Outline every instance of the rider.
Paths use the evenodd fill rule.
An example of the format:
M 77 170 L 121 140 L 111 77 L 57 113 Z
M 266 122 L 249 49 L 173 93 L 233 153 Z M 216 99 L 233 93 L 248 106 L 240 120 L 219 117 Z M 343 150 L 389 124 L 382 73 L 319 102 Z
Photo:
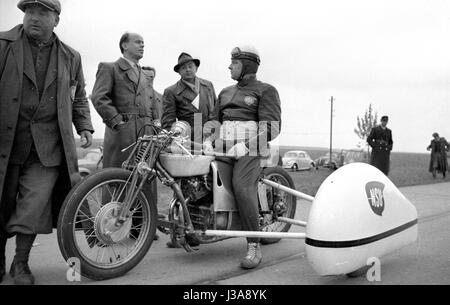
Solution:
M 260 156 L 265 155 L 268 147 L 267 142 L 276 138 L 280 132 L 281 116 L 280 100 L 277 90 L 272 86 L 257 80 L 256 75 L 260 62 L 259 52 L 254 48 L 247 46 L 233 48 L 231 55 L 231 63 L 229 67 L 231 73 L 231 77 L 238 84 L 223 89 L 219 95 L 214 117 L 215 123 L 221 123 L 220 131 L 208 137 L 203 144 L 205 153 L 212 153 L 215 145 L 215 151 L 221 150 L 231 156 L 235 157 L 233 161 L 233 169 L 232 184 L 244 231 L 259 231 L 259 216 L 257 190 L 259 177 L 261 173 Z M 247 254 L 241 263 L 241 267 L 245 269 L 255 268 L 260 264 L 262 257 L 259 238 L 247 238 Z

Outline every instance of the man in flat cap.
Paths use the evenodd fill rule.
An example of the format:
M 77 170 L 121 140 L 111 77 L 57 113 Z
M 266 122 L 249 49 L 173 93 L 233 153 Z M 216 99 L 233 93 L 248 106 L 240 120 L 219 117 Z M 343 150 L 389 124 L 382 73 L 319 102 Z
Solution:
M 370 164 L 376 167 L 380 170 L 387 176 L 389 172 L 390 166 L 390 153 L 393 147 L 392 131 L 387 127 L 388 121 L 389 120 L 388 116 L 382 116 L 381 120 L 381 124 L 376 127 L 372 128 L 369 136 L 367 139 L 368 144 L 372 147 L 372 150 Z
M 211 118 L 216 101 L 216 95 L 213 85 L 210 81 L 200 78 L 196 75 L 200 64 L 200 60 L 195 58 L 188 54 L 183 52 L 178 56 L 178 62 L 174 67 L 174 71 L 180 75 L 180 80 L 173 85 L 165 89 L 163 96 L 162 128 L 169 130 L 176 121 L 185 121 L 191 127 L 191 140 L 201 144 L 203 140 L 202 133 L 203 125 Z
M 84 80 L 80 54 L 59 40 L 53 30 L 58 25 L 61 6 L 58 0 L 21 0 L 17 6 L 25 13 L 23 23 L 6 32 L 0 32 L 0 144 L 0 233 L 0 282 L 5 274 L 5 246 L 7 237 L 16 236 L 16 253 L 12 264 L 10 273 L 16 284 L 34 284 L 34 278 L 28 266 L 29 254 L 37 234 L 52 234 L 52 220 L 55 225 L 60 206 L 71 188 L 80 178 L 78 171 L 76 148 L 73 134 L 72 123 L 80 136 L 85 148 L 91 146 L 93 129 L 90 116 L 89 107 L 84 88 L 85 84 Z
M 221 124 L 220 132 L 214 132 L 204 143 L 204 149 L 205 153 L 214 152 L 213 143 L 215 143 L 215 151 L 224 152 L 235 159 L 231 162 L 233 167 L 232 182 L 233 190 L 238 208 L 243 230 L 248 231 L 259 231 L 260 227 L 258 195 L 258 181 L 261 171 L 260 157 L 268 154 L 268 142 L 273 140 L 279 135 L 281 123 L 281 110 L 279 94 L 275 87 L 269 84 L 259 81 L 256 76 L 260 63 L 260 57 L 258 51 L 252 46 L 241 46 L 233 49 L 231 53 L 231 63 L 229 67 L 231 78 L 237 82 L 235 85 L 227 87 L 220 92 L 213 119 Z M 241 267 L 245 269 L 255 268 L 260 264 L 262 257 L 259 238 L 247 238 L 247 253 L 241 262 Z M 205 129 L 206 133 L 210 122 L 208 122 Z

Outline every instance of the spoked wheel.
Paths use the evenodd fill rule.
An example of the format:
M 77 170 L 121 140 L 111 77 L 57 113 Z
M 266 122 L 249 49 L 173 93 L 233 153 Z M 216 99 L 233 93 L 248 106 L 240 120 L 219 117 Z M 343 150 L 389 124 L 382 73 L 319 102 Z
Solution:
M 155 202 L 150 202 L 151 198 L 150 187 L 145 187 L 138 193 L 127 214 L 125 221 L 118 223 L 118 217 L 124 205 L 125 196 L 132 188 L 130 184 L 130 171 L 116 168 L 108 168 L 100 171 L 84 179 L 71 190 L 61 209 L 58 222 L 57 236 L 60 249 L 66 261 L 71 258 L 79 258 L 81 265 L 81 275 L 96 280 L 102 280 L 121 276 L 137 265 L 143 258 L 152 244 L 156 229 L 157 210 Z
M 269 214 L 260 215 L 263 217 L 263 223 L 261 226 L 261 231 L 270 232 L 287 232 L 290 228 L 291 225 L 283 222 L 279 222 L 274 219 L 274 216 L 292 218 L 295 216 L 296 208 L 296 197 L 285 192 L 266 185 L 266 194 L 269 207 L 272 211 L 273 215 Z M 295 189 L 295 185 L 290 175 L 284 170 L 278 167 L 274 167 L 270 168 L 265 168 L 263 172 L 264 178 L 290 188 Z M 278 242 L 281 239 L 265 238 L 261 238 L 261 244 L 269 244 Z

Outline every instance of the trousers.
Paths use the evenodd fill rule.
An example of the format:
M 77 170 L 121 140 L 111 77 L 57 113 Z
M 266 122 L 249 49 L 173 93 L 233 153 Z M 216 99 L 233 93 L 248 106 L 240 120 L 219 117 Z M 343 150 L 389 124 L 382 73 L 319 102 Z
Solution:
M 5 183 L 1 200 L 1 229 L 9 235 L 14 235 L 18 233 L 30 235 L 39 234 L 48 234 L 52 233 L 52 222 L 51 203 L 50 199 L 53 191 L 54 186 L 59 176 L 59 167 L 46 167 L 35 157 L 29 157 L 23 165 L 13 164 L 9 164 L 5 178 Z
M 244 156 L 235 161 L 233 168 L 232 184 L 235 197 L 239 212 L 243 230 L 248 231 L 259 231 L 258 180 L 262 170 L 260 164 L 260 157 Z M 259 242 L 259 238 L 247 238 L 247 241 L 252 243 Z

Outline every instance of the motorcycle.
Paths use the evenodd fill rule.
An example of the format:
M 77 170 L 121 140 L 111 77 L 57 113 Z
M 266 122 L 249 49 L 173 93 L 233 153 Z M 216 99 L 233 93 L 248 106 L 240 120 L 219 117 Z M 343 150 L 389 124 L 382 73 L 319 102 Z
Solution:
M 103 280 L 118 277 L 133 269 L 144 257 L 150 249 L 157 229 L 170 236 L 172 244 L 179 245 L 189 252 L 196 251 L 198 245 L 218 242 L 231 237 L 237 237 L 242 227 L 231 184 L 232 168 L 229 157 L 222 155 L 205 155 L 197 152 L 193 155 L 180 141 L 181 134 L 177 131 L 166 132 L 152 125 L 161 132 L 154 135 L 144 135 L 130 148 L 131 152 L 121 168 L 109 168 L 101 170 L 86 177 L 73 188 L 66 198 L 60 212 L 57 228 L 57 237 L 60 250 L 65 260 L 79 258 L 81 266 L 80 271 L 81 275 L 94 280 Z M 293 223 L 285 220 L 294 218 L 296 210 L 296 196 L 285 190 L 295 189 L 295 184 L 289 174 L 280 167 L 263 167 L 258 187 L 260 232 L 287 232 Z M 158 178 L 163 185 L 173 190 L 173 199 L 169 202 L 167 219 L 159 219 L 157 202 L 152 201 L 150 184 Z M 262 235 L 262 244 L 277 243 L 281 238 L 276 235 L 270 235 Z M 181 154 L 167 153 L 167 149 L 174 145 L 178 147 L 185 153 Z

